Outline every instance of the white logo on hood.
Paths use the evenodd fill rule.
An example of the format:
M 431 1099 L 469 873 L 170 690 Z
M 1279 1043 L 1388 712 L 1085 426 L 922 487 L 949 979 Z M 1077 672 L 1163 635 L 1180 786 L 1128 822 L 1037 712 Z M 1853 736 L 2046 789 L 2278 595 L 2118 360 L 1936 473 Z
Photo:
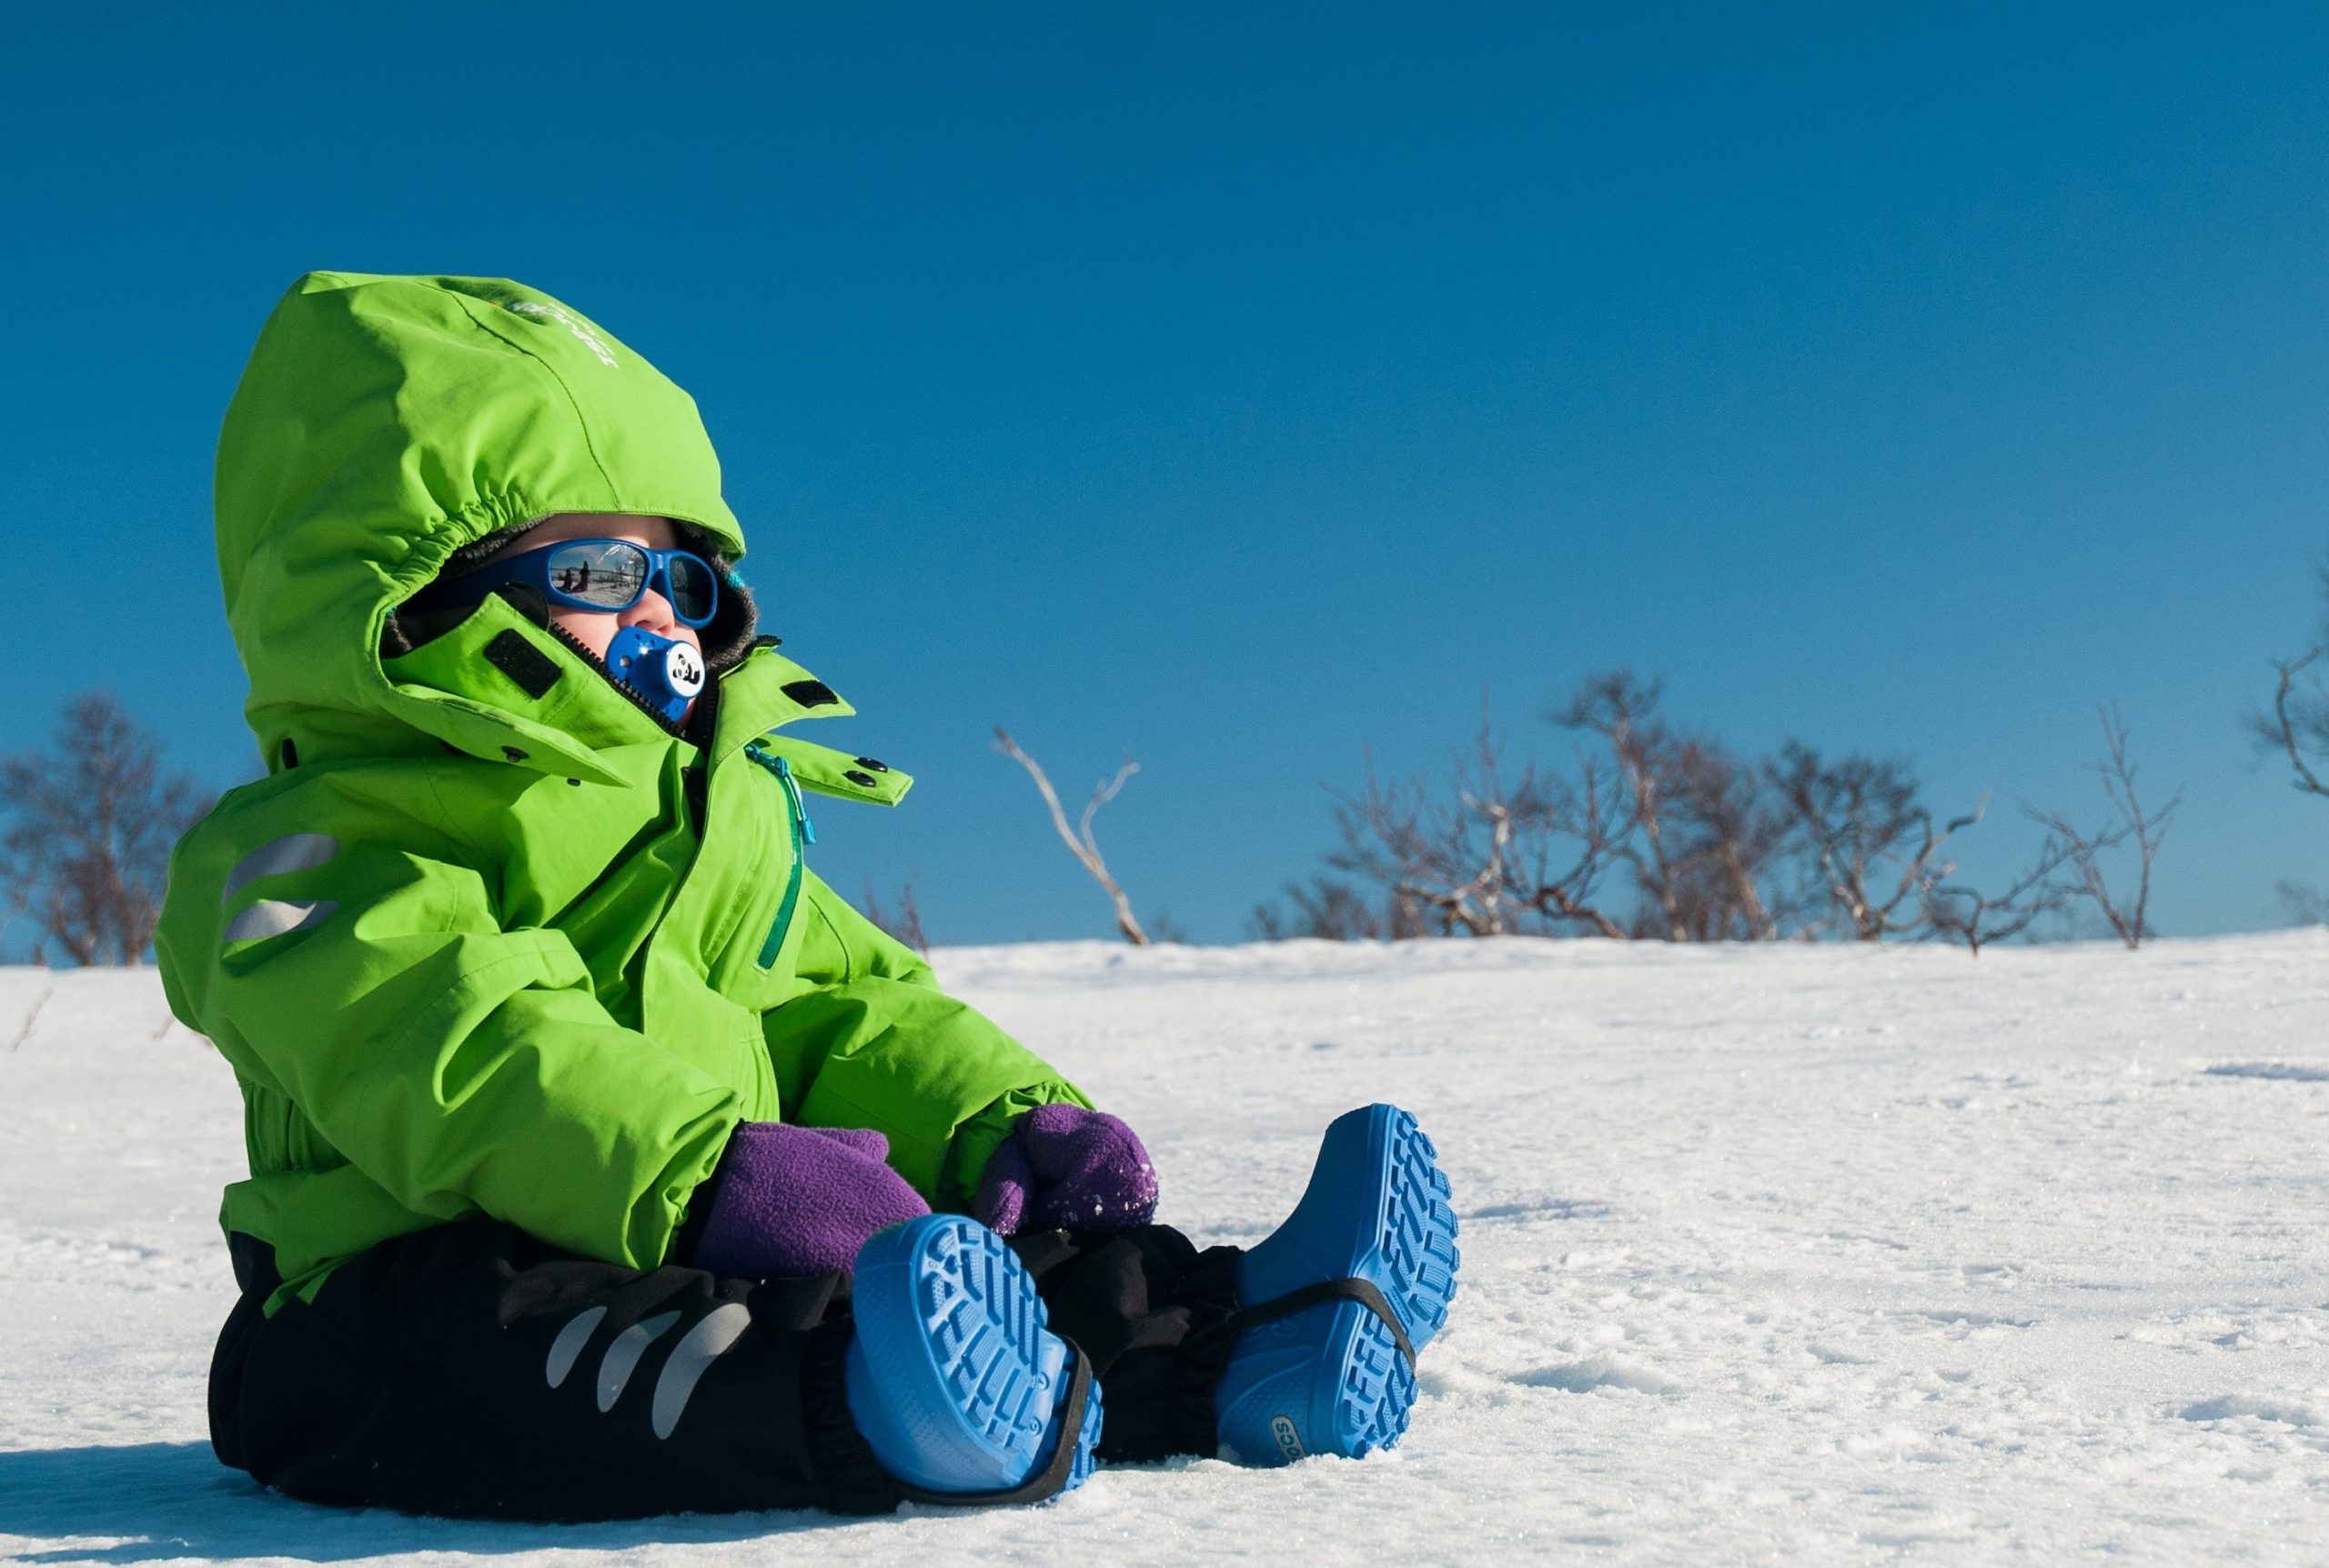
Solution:
M 602 364 L 611 368 L 617 367 L 617 362 L 610 351 L 588 323 L 554 305 L 534 302 L 513 302 L 506 307 L 514 313 L 549 317 L 565 326 L 571 334 L 591 350 Z

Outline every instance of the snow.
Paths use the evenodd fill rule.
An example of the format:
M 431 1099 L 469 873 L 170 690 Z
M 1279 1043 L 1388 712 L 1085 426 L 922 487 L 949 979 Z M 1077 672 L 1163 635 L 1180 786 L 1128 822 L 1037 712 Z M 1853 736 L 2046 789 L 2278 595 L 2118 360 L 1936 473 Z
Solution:
M 0 970 L 0 1551 L 30 1563 L 491 1557 L 518 1568 L 603 1560 L 719 1564 L 812 1553 L 820 1563 L 1480 1562 L 1502 1557 L 1613 1563 L 2329 1561 L 2329 935 L 2293 933 L 2117 949 L 1677 949 L 1532 941 L 1136 950 L 1094 943 L 943 950 L 941 973 L 1138 1127 L 1161 1167 L 1167 1218 L 1205 1241 L 1255 1240 L 1291 1205 L 1326 1121 L 1371 1098 L 1407 1104 L 1438 1141 L 1463 1222 L 1464 1282 L 1403 1447 L 1369 1459 L 1250 1473 L 1211 1460 L 1108 1470 L 1054 1506 L 975 1515 L 918 1508 L 873 1522 L 788 1513 L 541 1529 L 335 1512 L 267 1494 L 212 1460 L 204 1435 L 203 1369 L 232 1290 L 213 1217 L 218 1187 L 240 1172 L 238 1104 L 224 1066 L 167 1017 L 152 974 Z

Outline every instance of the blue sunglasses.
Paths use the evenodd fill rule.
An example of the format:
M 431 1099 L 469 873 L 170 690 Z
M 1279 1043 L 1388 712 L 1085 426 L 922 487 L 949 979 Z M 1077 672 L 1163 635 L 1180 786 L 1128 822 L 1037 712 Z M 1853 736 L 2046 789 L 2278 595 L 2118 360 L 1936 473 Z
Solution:
M 428 608 L 479 603 L 495 588 L 520 582 L 538 589 L 551 605 L 590 611 L 616 612 L 632 608 L 650 588 L 660 591 L 680 621 L 694 628 L 711 621 L 719 603 L 717 574 L 703 558 L 688 551 L 653 549 L 628 540 L 606 538 L 586 538 L 562 541 L 519 553 L 432 587 L 417 598 Z

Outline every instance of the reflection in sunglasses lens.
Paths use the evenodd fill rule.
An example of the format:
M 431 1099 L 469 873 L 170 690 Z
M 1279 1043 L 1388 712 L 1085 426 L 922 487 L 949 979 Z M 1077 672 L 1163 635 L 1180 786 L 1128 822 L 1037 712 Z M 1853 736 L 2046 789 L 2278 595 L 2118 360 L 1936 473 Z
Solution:
M 611 543 L 579 544 L 554 555 L 549 564 L 549 580 L 557 592 L 600 608 L 621 609 L 636 600 L 644 583 L 647 564 L 643 552 L 627 544 Z

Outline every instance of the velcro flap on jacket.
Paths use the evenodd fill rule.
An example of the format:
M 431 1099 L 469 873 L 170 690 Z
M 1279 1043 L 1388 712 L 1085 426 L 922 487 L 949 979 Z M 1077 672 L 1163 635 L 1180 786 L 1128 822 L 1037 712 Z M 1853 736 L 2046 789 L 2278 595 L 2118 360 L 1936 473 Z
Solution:
M 400 716 L 474 756 L 600 782 L 629 785 L 592 755 L 600 747 L 668 741 L 671 734 L 548 632 L 529 623 L 505 598 L 490 595 L 461 623 L 407 654 L 382 660 L 381 667 L 400 701 Z

